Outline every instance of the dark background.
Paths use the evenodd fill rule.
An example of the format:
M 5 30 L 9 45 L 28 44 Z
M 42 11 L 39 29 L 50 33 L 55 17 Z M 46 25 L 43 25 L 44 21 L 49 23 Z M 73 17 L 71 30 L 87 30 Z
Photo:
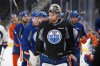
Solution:
M 0 16 L 3 21 L 6 17 L 7 18 L 9 19 L 10 11 L 10 0 L 0 0 Z M 16 0 L 16 2 L 18 5 L 20 11 L 23 11 L 24 9 L 24 0 Z M 27 8 L 30 12 L 31 10 L 31 5 L 37 0 L 27 0 Z M 100 6 L 99 3 L 100 5 L 100 0 L 95 0 L 95 8 L 99 8 L 100 10 Z M 18 12 L 13 2 L 12 4 L 12 13 L 16 13 L 15 12 L 17 13 Z M 75 1 L 74 5 L 75 3 L 76 5 L 78 0 L 75 0 Z M 68 1 L 70 0 L 66 0 L 64 1 Z M 56 1 L 58 0 L 54 0 Z

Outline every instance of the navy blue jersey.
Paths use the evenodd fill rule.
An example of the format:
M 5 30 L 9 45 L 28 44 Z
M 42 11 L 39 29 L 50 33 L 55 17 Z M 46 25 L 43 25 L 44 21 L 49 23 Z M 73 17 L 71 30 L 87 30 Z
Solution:
M 24 29 L 24 25 L 21 23 L 19 24 L 17 24 L 14 30 L 14 42 L 17 44 L 21 44 L 20 40 Z
M 37 31 L 36 33 L 37 29 L 37 28 L 32 25 L 32 23 L 29 23 L 25 28 L 22 35 L 22 41 L 21 39 L 22 45 L 21 43 L 22 49 L 23 51 L 27 51 L 32 50 L 30 51 L 34 52 L 35 46 L 36 37 Z
M 74 24 L 73 26 L 74 38 L 74 42 L 76 47 L 80 46 L 78 45 L 81 37 L 83 36 L 87 36 L 86 35 L 84 28 L 82 24 L 78 22 L 79 23 Z

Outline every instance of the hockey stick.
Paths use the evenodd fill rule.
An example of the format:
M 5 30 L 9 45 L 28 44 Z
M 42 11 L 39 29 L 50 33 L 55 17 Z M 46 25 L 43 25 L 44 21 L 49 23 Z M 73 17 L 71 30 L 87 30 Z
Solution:
M 68 18 L 69 20 L 69 12 L 67 12 L 65 17 L 65 21 L 66 19 L 69 23 Z M 68 56 L 68 60 L 69 66 L 72 66 L 72 63 L 71 58 L 70 60 Z
M 32 63 L 28 60 L 25 58 L 24 57 L 25 62 L 26 60 L 28 64 L 30 66 L 32 66 Z
M 22 59 L 22 54 L 23 52 L 20 46 L 20 61 L 24 61 Z M 15 30 L 14 31 L 14 32 L 17 38 L 19 43 L 21 44 L 21 43 L 17 34 Z
M 29 66 L 32 66 L 32 63 L 28 60 L 25 58 L 24 58 L 27 62 Z M 19 43 L 21 44 L 21 43 L 15 30 L 14 29 L 14 33 L 15 33 Z M 21 47 L 20 48 L 22 51 Z M 23 54 L 23 51 L 22 52 Z M 23 61 L 23 60 L 22 59 L 22 61 Z
M 2 60 L 3 60 L 4 50 L 5 50 L 4 48 L 1 56 L 0 66 L 1 66 Z
M 68 11 L 66 14 L 65 20 L 66 19 L 68 19 L 69 13 Z
M 69 12 L 67 12 L 65 18 L 65 20 L 68 20 L 69 18 Z
M 14 4 L 15 5 L 18 12 L 20 12 L 17 4 L 15 0 L 13 0 Z

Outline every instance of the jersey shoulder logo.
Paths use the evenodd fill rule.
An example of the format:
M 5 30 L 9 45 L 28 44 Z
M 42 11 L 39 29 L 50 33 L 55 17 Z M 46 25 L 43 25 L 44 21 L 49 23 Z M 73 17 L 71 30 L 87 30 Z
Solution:
M 56 29 L 52 29 L 54 30 L 50 30 L 47 35 L 47 37 L 48 41 L 52 44 L 56 44 L 60 42 L 62 38 L 62 35 L 60 31 Z

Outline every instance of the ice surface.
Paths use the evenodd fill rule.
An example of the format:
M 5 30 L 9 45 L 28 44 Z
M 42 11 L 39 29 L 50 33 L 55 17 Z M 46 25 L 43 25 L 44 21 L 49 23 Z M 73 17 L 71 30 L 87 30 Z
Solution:
M 4 59 L 3 61 L 2 59 L 1 66 L 13 66 L 12 63 L 12 47 L 7 47 L 4 51 L 3 59 Z M 81 56 L 81 61 L 79 62 L 81 62 L 80 66 L 87 66 L 89 65 L 85 63 L 84 60 L 84 54 L 88 53 L 88 48 L 87 50 L 89 41 L 88 39 L 88 42 L 82 46 L 83 48 L 83 52 Z M 18 64 L 18 66 L 21 66 L 21 63 L 19 59 Z M 1 62 L 1 58 L 0 60 Z M 3 49 L 2 48 L 2 50 L 3 50 Z M 31 55 L 32 55 L 32 54 L 31 53 Z M 31 60 L 32 60 L 32 59 L 31 58 Z M 4 62 L 4 60 L 5 60 L 5 61 Z M 34 60 L 33 61 L 34 63 Z

